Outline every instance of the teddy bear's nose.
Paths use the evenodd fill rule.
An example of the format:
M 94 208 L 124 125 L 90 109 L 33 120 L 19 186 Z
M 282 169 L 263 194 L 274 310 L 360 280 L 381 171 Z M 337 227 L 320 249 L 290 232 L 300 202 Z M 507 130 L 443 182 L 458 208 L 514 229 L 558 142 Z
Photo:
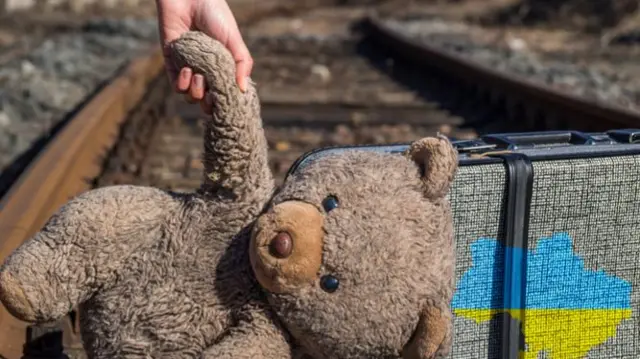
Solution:
M 269 247 L 271 255 L 278 258 L 286 258 L 290 256 L 292 252 L 293 242 L 291 237 L 289 233 L 285 232 L 279 232 L 271 241 Z
M 319 281 L 318 275 L 322 262 L 322 255 L 324 235 L 324 214 L 314 205 L 296 200 L 290 200 L 276 204 L 267 212 L 261 215 L 257 220 L 252 231 L 249 253 L 251 264 L 257 280 L 266 289 L 272 292 L 282 293 L 303 286 L 312 286 Z

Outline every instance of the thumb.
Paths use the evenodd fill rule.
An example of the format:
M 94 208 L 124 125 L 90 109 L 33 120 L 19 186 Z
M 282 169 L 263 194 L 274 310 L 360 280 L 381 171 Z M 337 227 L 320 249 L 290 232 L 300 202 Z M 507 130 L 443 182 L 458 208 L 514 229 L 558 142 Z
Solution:
M 244 92 L 247 88 L 247 78 L 251 73 L 253 65 L 253 60 L 245 43 L 244 42 L 236 21 L 226 1 L 202 1 L 196 9 L 196 14 L 195 21 L 198 29 L 223 44 L 231 53 L 236 65 L 236 80 L 240 88 Z
M 243 40 L 239 31 L 236 28 L 236 31 L 230 34 L 229 41 L 226 45 L 231 52 L 236 64 L 236 79 L 240 87 L 240 88 L 244 93 L 247 89 L 247 79 L 250 75 L 253 67 L 253 60 L 246 45 Z
M 174 83 L 180 69 L 176 68 L 171 59 L 171 53 L 170 44 L 184 33 L 190 30 L 191 18 L 191 10 L 188 8 L 170 1 L 157 1 L 158 22 L 158 26 L 162 50 L 165 61 L 165 68 L 172 83 Z

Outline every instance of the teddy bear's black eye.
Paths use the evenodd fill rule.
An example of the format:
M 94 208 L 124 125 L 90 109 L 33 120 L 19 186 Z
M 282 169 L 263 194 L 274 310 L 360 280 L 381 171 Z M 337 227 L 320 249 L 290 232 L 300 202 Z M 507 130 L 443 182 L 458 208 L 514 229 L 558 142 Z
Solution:
M 330 195 L 324 199 L 322 203 L 323 207 L 326 212 L 329 212 L 339 206 L 339 202 L 337 198 L 334 196 Z
M 326 275 L 322 277 L 321 276 L 320 282 L 321 288 L 325 291 L 329 293 L 333 293 L 334 292 L 338 289 L 339 285 L 339 280 L 335 277 L 331 275 Z

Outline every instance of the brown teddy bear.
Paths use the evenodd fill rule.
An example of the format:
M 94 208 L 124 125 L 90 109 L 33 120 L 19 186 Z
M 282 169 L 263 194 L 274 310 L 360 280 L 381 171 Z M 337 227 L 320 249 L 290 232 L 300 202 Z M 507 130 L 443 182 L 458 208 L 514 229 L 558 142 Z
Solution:
M 259 102 L 253 85 L 244 94 L 236 87 L 233 58 L 221 44 L 203 34 L 191 31 L 173 44 L 174 61 L 204 75 L 215 104 L 214 113 L 206 123 L 204 160 L 205 174 L 201 188 L 193 194 L 178 194 L 147 187 L 115 186 L 92 190 L 71 200 L 50 219 L 44 228 L 7 258 L 0 272 L 0 298 L 11 314 L 28 322 L 56 321 L 79 304 L 84 344 L 90 358 L 289 358 L 307 356 L 318 358 L 433 358 L 448 355 L 452 336 L 452 316 L 449 305 L 453 290 L 454 266 L 452 218 L 446 195 L 457 168 L 457 154 L 447 139 L 438 137 L 417 140 L 404 156 L 357 151 L 325 157 L 309 165 L 288 180 L 276 194 L 267 159 L 267 145 L 261 121 Z

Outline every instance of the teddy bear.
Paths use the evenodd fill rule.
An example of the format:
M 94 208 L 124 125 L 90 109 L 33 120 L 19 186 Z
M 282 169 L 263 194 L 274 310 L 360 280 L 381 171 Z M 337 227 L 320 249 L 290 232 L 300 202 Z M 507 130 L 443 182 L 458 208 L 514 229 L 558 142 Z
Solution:
M 457 153 L 445 136 L 428 137 L 415 141 L 403 155 L 353 150 L 321 158 L 295 173 L 276 189 L 268 164 L 268 148 L 260 115 L 260 105 L 254 83 L 244 93 L 236 86 L 234 60 L 222 44 L 199 32 L 188 32 L 171 45 L 173 59 L 178 67 L 186 66 L 203 75 L 215 106 L 205 125 L 202 186 L 193 193 L 176 193 L 148 187 L 125 185 L 98 188 L 79 195 L 60 208 L 40 230 L 7 258 L 0 270 L 0 299 L 11 314 L 27 322 L 41 323 L 57 320 L 79 307 L 83 344 L 89 358 L 319 358 L 394 358 L 419 359 L 446 357 L 452 344 L 452 316 L 450 305 L 454 284 L 454 253 L 452 216 L 447 194 L 458 167 Z

